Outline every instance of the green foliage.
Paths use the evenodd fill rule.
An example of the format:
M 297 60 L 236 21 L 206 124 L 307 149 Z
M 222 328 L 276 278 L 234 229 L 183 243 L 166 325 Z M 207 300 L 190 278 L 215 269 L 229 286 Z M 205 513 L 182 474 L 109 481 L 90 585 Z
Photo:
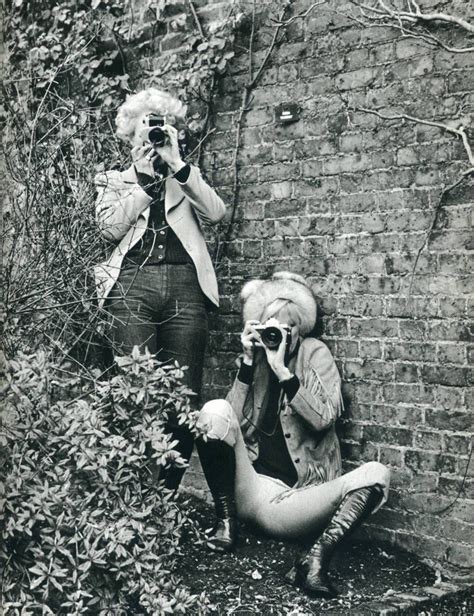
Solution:
M 141 355 L 135 350 L 132 356 L 118 359 L 118 373 L 109 379 L 86 384 L 77 376 L 57 369 L 44 352 L 20 356 L 8 366 L 8 388 L 2 442 L 8 453 L 5 482 L 6 489 L 0 520 L 2 535 L 0 554 L 3 572 L 3 605 L 13 614 L 33 613 L 42 606 L 44 614 L 132 614 L 199 613 L 197 605 L 206 599 L 187 594 L 170 573 L 186 515 L 176 505 L 173 494 L 157 483 L 158 466 L 182 465 L 183 461 L 173 448 L 175 444 L 163 429 L 167 417 L 174 416 L 180 423 L 195 424 L 186 389 L 180 382 L 181 368 L 160 364 L 148 354 Z

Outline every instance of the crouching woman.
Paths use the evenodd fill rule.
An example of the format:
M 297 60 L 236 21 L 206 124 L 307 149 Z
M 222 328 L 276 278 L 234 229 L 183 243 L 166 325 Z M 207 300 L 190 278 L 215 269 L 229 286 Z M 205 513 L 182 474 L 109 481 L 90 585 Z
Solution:
M 237 376 L 226 400 L 210 400 L 200 411 L 199 426 L 206 436 L 196 441 L 202 466 L 215 503 L 217 523 L 208 534 L 208 547 L 218 551 L 232 550 L 235 545 L 237 530 L 236 520 L 240 519 L 279 539 L 317 539 L 307 553 L 296 562 L 288 577 L 312 596 L 329 597 L 337 594 L 327 576 L 328 564 L 337 546 L 365 519 L 386 501 L 389 484 L 389 471 L 376 461 L 368 463 L 341 476 L 341 459 L 335 424 L 341 410 L 340 376 L 330 351 L 321 341 L 307 336 L 314 326 L 316 319 L 316 301 L 304 278 L 288 272 L 276 272 L 269 281 L 254 280 L 247 283 L 242 290 L 244 329 L 241 337 L 243 356 Z

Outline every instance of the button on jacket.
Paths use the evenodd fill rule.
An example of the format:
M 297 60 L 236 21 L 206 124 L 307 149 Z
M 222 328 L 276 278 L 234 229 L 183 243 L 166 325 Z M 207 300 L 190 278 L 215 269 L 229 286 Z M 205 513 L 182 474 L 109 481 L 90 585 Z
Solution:
M 285 395 L 280 416 L 280 420 L 287 447 L 298 477 L 296 487 L 309 484 L 317 484 L 332 480 L 341 474 L 341 457 L 339 444 L 335 430 L 335 423 L 342 409 L 341 389 L 341 380 L 334 360 L 329 350 L 322 341 L 312 338 L 304 338 L 296 357 L 289 363 L 289 368 L 298 378 L 300 382 L 299 388 L 289 402 Z M 236 378 L 227 398 L 239 419 L 250 459 L 254 462 L 258 457 L 258 428 L 263 418 L 265 395 L 269 380 L 269 368 L 265 358 L 260 354 L 256 359 L 252 382 L 248 384 L 243 383 Z
M 110 171 L 98 174 L 95 179 L 98 194 L 96 202 L 96 216 L 98 224 L 104 236 L 118 243 L 108 260 L 95 267 L 95 276 L 99 302 L 99 306 L 103 306 L 104 302 L 119 276 L 123 260 L 128 251 L 141 239 L 147 228 L 152 199 L 139 184 L 133 165 L 125 171 Z M 214 270 L 201 229 L 201 224 L 212 225 L 220 221 L 225 216 L 225 205 L 218 195 L 203 179 L 197 167 L 191 166 L 188 180 L 182 184 L 170 175 L 165 181 L 165 212 L 166 220 L 190 256 L 195 266 L 200 287 L 208 299 L 217 307 L 219 304 L 217 282 Z

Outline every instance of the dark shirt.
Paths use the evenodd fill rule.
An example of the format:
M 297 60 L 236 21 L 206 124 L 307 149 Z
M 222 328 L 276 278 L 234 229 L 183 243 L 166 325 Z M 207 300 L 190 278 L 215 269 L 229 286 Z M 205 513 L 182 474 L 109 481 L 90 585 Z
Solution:
M 165 177 L 156 178 L 137 172 L 138 183 L 153 200 L 150 206 L 150 211 L 147 228 L 141 239 L 128 251 L 123 262 L 123 267 L 132 266 L 158 265 L 164 263 L 172 263 L 177 264 L 192 263 L 192 259 L 173 230 L 167 223 L 165 213 Z M 188 164 L 173 176 L 181 183 L 185 183 L 189 177 L 190 169 Z
M 261 422 L 258 428 L 259 455 L 253 466 L 257 472 L 281 480 L 289 486 L 293 486 L 297 481 L 297 474 L 287 448 L 279 416 L 284 402 L 284 394 L 290 401 L 298 391 L 300 383 L 296 375 L 280 384 L 275 374 L 271 370 L 268 387 L 264 401 L 264 408 Z M 253 366 L 242 363 L 237 377 L 241 382 L 250 384 L 253 377 Z M 296 348 L 293 355 L 297 352 Z

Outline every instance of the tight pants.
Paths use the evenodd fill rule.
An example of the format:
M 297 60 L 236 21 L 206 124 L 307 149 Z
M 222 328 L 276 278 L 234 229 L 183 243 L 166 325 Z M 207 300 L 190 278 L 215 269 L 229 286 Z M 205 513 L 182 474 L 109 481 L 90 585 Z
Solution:
M 253 467 L 248 455 L 237 417 L 229 403 L 224 400 L 212 400 L 202 407 L 199 419 L 199 426 L 206 432 L 209 439 L 219 439 L 234 448 L 236 461 L 235 482 L 235 498 L 238 517 L 258 527 L 270 536 L 283 539 L 296 539 L 317 534 L 325 527 L 346 495 L 353 490 L 374 485 L 380 486 L 386 495 L 389 483 L 389 470 L 378 462 L 366 463 L 357 469 L 326 483 L 298 488 L 290 488 L 282 482 L 257 473 Z

